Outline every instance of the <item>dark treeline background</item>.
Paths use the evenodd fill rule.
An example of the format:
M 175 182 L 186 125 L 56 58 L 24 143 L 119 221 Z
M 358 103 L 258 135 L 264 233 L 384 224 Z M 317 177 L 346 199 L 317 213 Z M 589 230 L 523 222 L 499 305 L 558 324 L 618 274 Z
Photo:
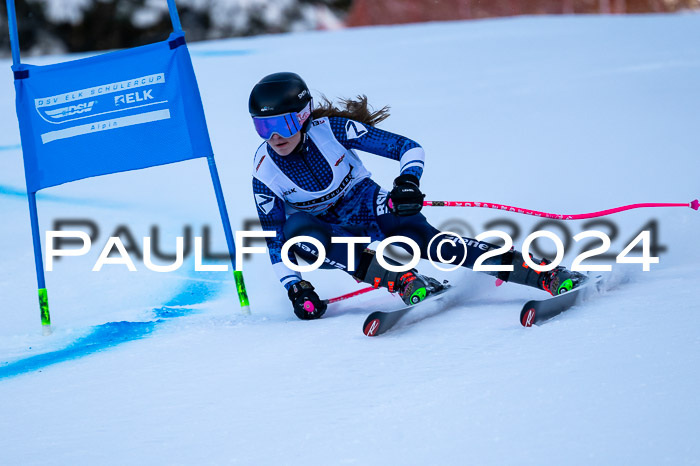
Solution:
M 172 30 L 166 0 L 15 0 L 20 44 L 23 52 L 32 55 L 127 48 L 165 39 Z M 353 0 L 176 0 L 182 25 L 189 41 L 327 28 L 341 27 Z M 0 41 L 1 53 L 6 56 L 10 53 L 6 6 L 3 0 L 0 12 Z
M 469 19 L 528 14 L 657 13 L 700 9 L 700 0 L 176 0 L 182 24 L 189 41 L 296 31 L 380 24 L 389 24 L 444 20 Z M 165 39 L 171 30 L 166 0 L 15 0 L 20 40 L 22 51 L 31 55 L 116 49 L 136 46 Z M 7 16 L 4 1 L 0 11 L 0 55 L 8 56 L 10 52 Z

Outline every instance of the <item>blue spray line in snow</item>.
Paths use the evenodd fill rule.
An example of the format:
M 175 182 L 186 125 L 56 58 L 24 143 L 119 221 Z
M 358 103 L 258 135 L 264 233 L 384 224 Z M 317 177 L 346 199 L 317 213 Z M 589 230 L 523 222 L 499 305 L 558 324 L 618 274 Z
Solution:
M 109 322 L 101 325 L 95 326 L 89 334 L 74 341 L 65 348 L 21 359 L 0 367 L 0 380 L 39 370 L 54 364 L 76 359 L 131 341 L 137 340 L 145 337 L 152 333 L 158 326 L 170 319 L 191 314 L 196 310 L 183 306 L 191 306 L 202 303 L 215 297 L 221 292 L 222 284 L 217 281 L 194 281 L 190 280 L 184 288 L 161 307 L 152 309 L 157 320 L 142 322 Z
M 159 325 L 169 319 L 195 313 L 193 309 L 185 307 L 202 303 L 217 296 L 221 292 L 222 284 L 216 281 L 200 281 L 190 280 L 184 288 L 161 307 L 152 309 L 156 320 L 143 322 L 109 322 L 101 325 L 95 326 L 89 334 L 74 341 L 64 348 L 46 353 L 28 357 L 0 366 L 0 380 L 41 369 L 54 364 L 80 358 L 118 345 L 130 341 L 141 339 L 153 332 Z M 117 204 L 109 205 L 102 201 L 41 194 L 41 199 L 47 201 L 112 208 L 124 207 Z M 26 191 L 6 186 L 0 184 L 0 196 L 20 197 L 26 199 Z M 203 277 L 200 272 L 197 278 Z
M 61 203 L 66 203 L 74 205 L 91 206 L 98 206 L 102 208 L 115 209 L 126 208 L 130 208 L 131 205 L 124 203 L 109 202 L 102 200 L 97 200 L 53 195 L 40 192 L 36 194 L 37 200 Z M 0 196 L 19 197 L 26 201 L 27 195 L 27 191 L 14 188 L 4 185 L 0 185 Z
M 0 195 L 26 198 L 27 195 L 26 191 L 21 190 L 13 188 L 8 186 L 0 185 Z

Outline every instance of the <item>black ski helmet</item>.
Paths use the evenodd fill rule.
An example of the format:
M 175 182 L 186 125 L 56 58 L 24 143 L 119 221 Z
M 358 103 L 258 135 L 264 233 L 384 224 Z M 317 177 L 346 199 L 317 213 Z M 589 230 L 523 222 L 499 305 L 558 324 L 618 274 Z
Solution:
M 289 72 L 279 72 L 264 77 L 255 85 L 251 92 L 249 100 L 249 112 L 252 117 L 263 117 L 283 114 L 293 112 L 301 112 L 311 100 L 311 95 L 307 85 L 299 75 Z

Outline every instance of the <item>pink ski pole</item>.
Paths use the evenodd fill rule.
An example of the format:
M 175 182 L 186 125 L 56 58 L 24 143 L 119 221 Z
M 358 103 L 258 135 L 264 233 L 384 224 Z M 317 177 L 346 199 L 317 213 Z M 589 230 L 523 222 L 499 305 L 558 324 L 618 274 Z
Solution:
M 331 304 L 340 301 L 348 299 L 368 292 L 377 288 L 370 286 L 362 289 L 333 298 L 327 299 L 324 301 L 328 304 Z
M 475 207 L 488 208 L 553 219 L 566 220 L 575 220 L 592 218 L 604 216 L 628 210 L 649 207 L 689 207 L 697 211 L 700 205 L 700 203 L 697 199 L 689 203 L 645 203 L 628 205 L 596 212 L 570 215 L 556 214 L 525 209 L 496 203 L 474 202 L 444 201 L 424 201 L 423 206 L 462 207 Z

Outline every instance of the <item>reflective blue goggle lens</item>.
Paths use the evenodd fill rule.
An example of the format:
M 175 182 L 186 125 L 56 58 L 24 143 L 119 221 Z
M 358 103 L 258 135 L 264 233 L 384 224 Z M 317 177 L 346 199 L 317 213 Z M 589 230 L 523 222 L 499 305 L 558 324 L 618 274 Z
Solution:
M 263 139 L 268 140 L 276 133 L 285 138 L 289 138 L 297 133 L 302 129 L 303 125 L 310 116 L 313 106 L 312 101 L 309 101 L 305 107 L 299 112 L 294 112 L 266 117 L 253 117 L 254 126 L 257 132 Z
M 281 115 L 277 115 L 268 117 L 253 117 L 254 126 L 257 132 L 263 139 L 267 140 L 271 138 L 274 133 L 278 134 L 282 137 L 287 138 L 292 136 L 301 130 L 302 124 L 299 120 L 298 114 L 295 112 Z

